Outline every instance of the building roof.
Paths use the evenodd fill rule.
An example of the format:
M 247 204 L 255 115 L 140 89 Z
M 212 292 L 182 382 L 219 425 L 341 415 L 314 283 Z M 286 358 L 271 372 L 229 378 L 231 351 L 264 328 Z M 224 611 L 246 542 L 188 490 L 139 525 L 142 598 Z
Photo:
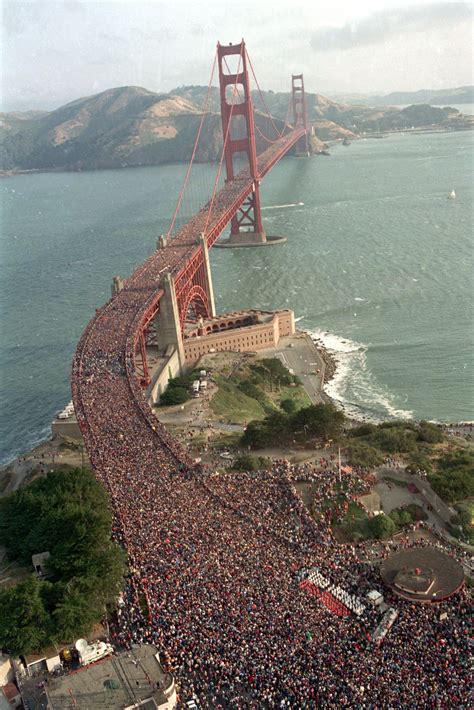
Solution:
M 133 646 L 131 651 L 111 656 L 73 672 L 56 677 L 49 675 L 44 687 L 38 695 L 38 678 L 32 679 L 23 684 L 23 694 L 25 698 L 32 701 L 36 710 L 61 710 L 74 706 L 75 710 L 88 710 L 98 707 L 108 710 L 121 710 L 152 697 L 158 706 L 166 702 L 169 688 L 173 685 L 173 678 L 162 669 L 157 656 L 157 650 L 153 645 Z
M 10 701 L 20 695 L 19 691 L 17 687 L 14 682 L 10 682 L 3 686 L 2 685 L 2 690 L 7 700 Z
M 464 572 L 462 566 L 451 556 L 433 547 L 415 547 L 401 550 L 388 557 L 381 565 L 381 576 L 385 583 L 397 594 L 406 599 L 423 602 L 437 602 L 447 598 L 460 589 L 464 581 Z

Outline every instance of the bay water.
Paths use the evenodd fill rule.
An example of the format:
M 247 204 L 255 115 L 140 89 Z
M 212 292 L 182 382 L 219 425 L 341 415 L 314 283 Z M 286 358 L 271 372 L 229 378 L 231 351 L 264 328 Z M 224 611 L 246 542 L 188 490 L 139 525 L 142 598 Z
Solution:
M 211 250 L 217 310 L 222 312 L 244 308 L 293 308 L 299 326 L 313 333 L 334 353 L 339 365 L 335 379 L 328 386 L 328 392 L 351 413 L 377 420 L 394 417 L 455 421 L 472 420 L 474 402 L 472 292 L 473 149 L 472 134 L 463 132 L 425 135 L 392 135 L 380 140 L 370 139 L 331 147 L 331 156 L 282 160 L 262 182 L 264 226 L 268 234 L 287 236 L 286 244 L 261 249 Z M 53 415 L 70 400 L 69 373 L 75 345 L 94 310 L 109 298 L 112 275 L 126 276 L 154 250 L 157 237 L 167 230 L 187 166 L 170 165 L 144 168 L 77 173 L 49 173 L 11 176 L 0 183 L 2 211 L 1 239 L 0 460 L 3 464 L 48 436 Z M 203 164 L 194 170 L 203 185 L 211 183 L 217 167 Z M 200 198 L 199 185 L 194 192 L 197 207 Z M 447 199 L 453 189 L 457 198 Z

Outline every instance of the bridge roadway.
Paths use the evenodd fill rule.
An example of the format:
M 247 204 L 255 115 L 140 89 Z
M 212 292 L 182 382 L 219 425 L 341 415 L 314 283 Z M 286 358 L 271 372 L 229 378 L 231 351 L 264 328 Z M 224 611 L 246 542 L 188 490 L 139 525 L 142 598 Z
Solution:
M 146 403 L 135 375 L 133 359 L 140 330 L 156 311 L 163 292 L 162 281 L 165 272 L 171 272 L 177 283 L 198 250 L 198 236 L 206 230 L 208 246 L 212 246 L 237 209 L 251 192 L 253 181 L 247 169 L 216 193 L 211 216 L 206 228 L 208 210 L 207 205 L 179 231 L 168 246 L 155 252 L 127 279 L 123 290 L 98 311 L 85 330 L 78 344 L 72 368 L 72 394 L 78 421 L 95 470 L 98 474 L 111 458 L 119 461 L 126 441 L 128 451 L 140 441 L 144 446 L 145 438 L 150 437 L 149 446 L 158 448 L 163 456 L 163 445 L 174 462 L 186 460 L 186 454 L 157 423 Z M 263 178 L 275 164 L 304 134 L 304 129 L 298 128 L 277 141 L 258 157 L 258 172 Z M 140 412 L 141 418 L 132 421 L 132 414 Z
M 171 271 L 177 278 L 197 249 L 196 238 L 204 229 L 207 212 L 204 208 L 191 222 L 181 229 L 169 246 L 157 251 L 130 276 L 123 289 L 97 311 L 80 338 L 72 365 L 71 382 L 73 399 L 77 417 L 96 477 L 103 482 L 109 493 L 114 511 L 114 530 L 127 550 L 133 577 L 132 588 L 146 593 L 151 614 L 161 614 L 162 596 L 167 590 L 152 589 L 148 594 L 150 569 L 160 578 L 175 563 L 163 561 L 161 549 L 158 553 L 149 532 L 166 529 L 163 539 L 180 530 L 182 540 L 190 534 L 197 542 L 193 563 L 195 568 L 208 568 L 207 555 L 214 548 L 230 569 L 236 569 L 232 546 L 223 544 L 220 537 L 211 537 L 204 520 L 212 514 L 218 522 L 223 514 L 221 508 L 199 480 L 186 475 L 195 465 L 182 447 L 153 416 L 137 378 L 134 363 L 135 343 L 147 315 L 156 308 L 163 291 L 161 282 L 164 272 Z M 245 171 L 216 194 L 211 221 L 206 231 L 210 247 L 238 207 L 252 190 L 252 179 Z M 262 176 L 300 139 L 303 130 L 298 129 L 273 145 L 259 157 L 259 171 Z M 186 556 L 181 567 L 173 569 L 175 589 L 189 590 L 190 581 L 185 571 Z M 164 631 L 162 636 L 156 639 L 176 654 L 180 651 Z M 185 629 L 191 621 L 180 615 L 180 607 L 173 610 L 178 628 Z M 236 515 L 233 523 L 243 530 L 244 523 Z M 245 536 L 253 537 L 253 530 L 249 529 Z M 203 591 L 199 584 L 198 597 Z

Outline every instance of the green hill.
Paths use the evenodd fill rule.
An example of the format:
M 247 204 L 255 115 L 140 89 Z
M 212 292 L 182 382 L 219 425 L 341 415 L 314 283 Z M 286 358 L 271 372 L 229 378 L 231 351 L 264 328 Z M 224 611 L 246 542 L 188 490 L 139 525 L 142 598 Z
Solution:
M 0 171 L 57 170 L 83 170 L 126 167 L 190 161 L 207 91 L 205 86 L 178 87 L 170 94 L 158 94 L 139 87 L 120 87 L 74 101 L 51 112 L 8 113 L 0 115 Z M 377 109 L 334 102 L 319 94 L 308 93 L 306 97 L 308 117 L 315 134 L 312 139 L 313 151 L 318 152 L 326 146 L 322 141 L 356 137 L 363 133 L 432 126 L 450 128 L 465 128 L 462 115 L 454 109 L 440 109 L 425 105 L 411 106 L 402 110 L 395 108 Z M 263 151 L 271 144 L 263 137 L 276 138 L 275 126 L 281 132 L 286 121 L 292 121 L 289 105 L 290 93 L 253 92 L 255 115 L 257 152 Z M 218 159 L 222 144 L 219 90 L 215 88 L 210 92 L 209 113 L 205 120 L 196 158 L 199 163 Z M 269 119 L 267 111 L 274 117 Z

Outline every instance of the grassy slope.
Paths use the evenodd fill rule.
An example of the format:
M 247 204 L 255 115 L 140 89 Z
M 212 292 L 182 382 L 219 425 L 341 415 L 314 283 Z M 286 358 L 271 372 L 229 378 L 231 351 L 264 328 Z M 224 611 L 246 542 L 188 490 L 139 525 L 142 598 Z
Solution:
M 215 414 L 219 416 L 223 416 L 228 422 L 237 423 L 241 423 L 256 419 L 263 419 L 265 415 L 263 408 L 257 401 L 241 392 L 234 383 L 221 377 L 215 377 L 219 388 L 211 402 L 211 407 Z

